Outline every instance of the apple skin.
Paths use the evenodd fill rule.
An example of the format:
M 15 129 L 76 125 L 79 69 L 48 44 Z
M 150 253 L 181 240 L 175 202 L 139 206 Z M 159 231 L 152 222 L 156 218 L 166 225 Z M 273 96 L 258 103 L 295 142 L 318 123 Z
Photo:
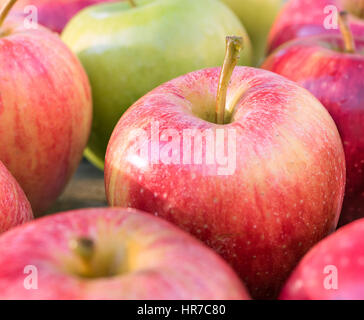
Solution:
M 324 11 L 325 6 L 333 5 L 337 7 L 339 12 L 345 9 L 351 13 L 349 19 L 351 28 L 355 37 L 364 37 L 364 16 L 362 19 L 352 14 L 350 3 L 354 4 L 357 0 L 346 0 L 346 2 L 350 4 L 346 6 L 342 0 L 292 0 L 287 2 L 277 18 L 273 26 L 269 35 L 268 45 L 270 53 L 284 43 L 296 38 L 307 37 L 305 36 L 324 34 L 340 34 L 339 29 L 326 29 L 324 26 L 324 22 L 328 15 Z
M 1 29 L 5 33 L 0 39 L 0 147 L 0 159 L 20 184 L 28 198 L 32 206 L 34 214 L 38 215 L 46 210 L 61 193 L 80 161 L 89 136 L 92 117 L 92 103 L 89 83 L 86 74 L 77 58 L 63 43 L 57 35 L 41 27 L 36 30 L 25 30 L 21 24 L 7 19 Z
M 253 48 L 253 65 L 257 65 L 260 64 L 265 55 L 268 35 L 274 21 L 278 13 L 282 6 L 283 0 L 223 0 L 237 15 L 239 17 L 247 31 L 252 42 Z
M 10 229 L 11 228 L 24 223 L 33 219 L 33 215 L 30 204 L 23 191 L 17 182 L 14 178 L 2 163 L 0 160 L 0 234 Z
M 200 70 L 181 77 L 161 86 L 142 98 L 125 113 L 115 128 L 108 147 L 105 165 L 105 182 L 107 198 L 111 206 L 126 206 L 136 208 L 163 217 L 196 236 L 218 252 L 231 264 L 247 286 L 254 298 L 272 298 L 277 296 L 286 278 L 307 250 L 324 237 L 335 230 L 341 209 L 345 183 L 345 165 L 343 148 L 336 126 L 326 110 L 310 93 L 296 84 L 270 72 L 246 67 L 237 67 L 233 74 L 227 96 L 227 101 L 239 101 L 234 108 L 232 123 L 225 125 L 217 125 L 199 118 L 198 111 L 206 115 L 206 119 L 215 112 L 215 104 L 220 68 Z M 175 129 L 181 136 L 185 129 L 236 130 L 236 169 L 233 174 L 224 176 L 217 173 L 216 165 L 198 164 L 151 164 L 148 159 L 140 155 L 135 147 L 140 143 L 151 144 L 150 123 L 159 122 L 161 142 L 163 129 Z M 147 140 L 141 140 L 132 133 L 136 127 L 147 132 Z M 162 142 L 155 154 L 161 153 L 164 146 Z M 225 147 L 229 143 L 225 132 Z
M 118 0 L 18 0 L 16 4 L 12 10 L 10 14 L 13 16 L 22 17 L 26 17 L 28 14 L 24 14 L 24 9 L 28 6 L 32 5 L 37 7 L 38 11 L 38 22 L 44 26 L 58 33 L 61 33 L 64 27 L 71 18 L 82 9 L 88 6 L 100 3 L 107 2 L 114 2 Z M 8 0 L 0 0 L 0 6 L 7 1 Z
M 346 189 L 342 213 L 339 224 L 343 225 L 356 219 L 364 217 L 364 84 L 363 80 L 364 64 L 364 38 L 356 40 L 357 54 L 349 54 L 338 52 L 337 48 L 343 49 L 344 45 L 341 36 L 331 35 L 324 35 L 297 39 L 288 43 L 277 50 L 263 63 L 262 68 L 269 70 L 284 76 L 296 82 L 307 89 L 321 101 L 333 118 L 337 126 L 343 142 L 346 157 L 347 177 Z
M 360 219 L 340 229 L 334 234 L 317 244 L 301 261 L 290 277 L 283 289 L 280 295 L 280 299 L 285 300 L 364 300 L 364 243 L 363 239 L 364 229 L 364 219 Z M 334 276 L 337 271 L 337 290 L 325 288 L 325 279 Z M 337 268 L 333 273 L 333 269 L 324 271 L 328 266 Z
M 249 299 L 247 292 L 233 270 L 216 254 L 197 240 L 167 222 L 144 213 L 128 209 L 105 209 L 101 208 L 72 211 L 43 218 L 12 230 L 0 237 L 0 299 L 52 299 L 62 300 L 66 299 L 89 300 L 98 299 L 145 300 L 194 299 L 210 300 Z M 95 244 L 94 259 L 92 263 L 93 277 L 88 279 L 80 276 L 77 272 L 81 260 L 70 248 L 69 242 L 78 237 L 85 237 L 93 240 Z M 25 290 L 24 285 L 24 268 L 28 265 L 36 266 L 39 286 L 37 290 Z M 114 263 L 114 271 L 110 274 L 96 273 L 102 264 L 109 273 Z
M 232 11 L 219 1 L 213 0 L 145 0 L 136 2 L 137 8 L 131 8 L 128 2 L 101 5 L 88 8 L 72 19 L 62 34 L 62 40 L 78 55 L 88 74 L 92 87 L 94 106 L 94 120 L 90 139 L 85 156 L 98 167 L 103 168 L 106 149 L 111 134 L 121 115 L 138 99 L 159 85 L 178 76 L 202 68 L 220 66 L 225 56 L 225 35 L 243 36 L 245 49 L 242 51 L 240 63 L 249 65 L 251 61 L 251 45 L 246 31 Z

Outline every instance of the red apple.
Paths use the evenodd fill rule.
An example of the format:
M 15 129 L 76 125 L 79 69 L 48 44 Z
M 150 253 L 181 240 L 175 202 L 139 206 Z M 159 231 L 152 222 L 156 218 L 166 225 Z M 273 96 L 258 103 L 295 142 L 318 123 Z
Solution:
M 18 0 L 16 5 L 11 13 L 14 16 L 31 18 L 32 13 L 32 6 L 36 7 L 37 11 L 36 15 L 39 23 L 56 32 L 61 33 L 64 27 L 71 18 L 82 9 L 88 6 L 104 2 L 114 2 L 118 0 Z M 0 0 L 0 6 L 7 1 L 8 0 Z
M 271 30 L 269 37 L 269 53 L 282 44 L 290 40 L 311 35 L 326 34 L 339 34 L 339 28 L 333 28 L 333 20 L 338 12 L 346 9 L 350 14 L 350 24 L 355 36 L 360 36 L 364 37 L 364 0 L 290 0 L 285 6 L 277 18 Z M 332 10 L 336 7 L 337 11 Z
M 79 163 L 89 136 L 92 114 L 92 105 L 89 82 L 85 72 L 77 58 L 63 43 L 58 36 L 43 28 L 35 30 L 27 30 L 17 22 L 6 20 L 0 29 L 0 158 L 22 187 L 31 203 L 34 213 L 37 214 L 47 209 L 60 194 Z
M 364 294 L 364 218 L 342 228 L 338 231 L 315 246 L 302 260 L 289 279 L 280 296 L 280 299 L 293 300 L 364 300 Z
M 346 156 L 347 178 L 346 191 L 340 225 L 350 222 L 358 218 L 364 217 L 364 83 L 363 79 L 364 69 L 364 39 L 356 39 L 356 49 L 354 53 L 345 52 L 344 39 L 339 35 L 323 35 L 304 38 L 293 41 L 274 52 L 263 64 L 263 68 L 277 73 L 297 82 L 316 96 L 327 109 L 335 121 L 337 125 L 343 141 Z
M 166 222 L 144 213 L 126 209 L 91 209 L 70 212 L 50 216 L 14 229 L 0 237 L 0 299 L 140 299 L 250 299 L 241 282 L 229 266 L 217 255 L 194 238 Z M 27 269 L 29 274 L 24 274 Z
M 5 231 L 13 227 L 28 221 L 32 219 L 33 217 L 32 211 L 29 203 L 23 191 L 16 181 L 6 168 L 0 161 L 0 234 Z
M 105 172 L 105 183 L 108 200 L 111 206 L 129 206 L 149 212 L 171 221 L 199 238 L 223 256 L 236 270 L 256 298 L 274 297 L 293 268 L 308 249 L 335 229 L 341 208 L 345 181 L 345 165 L 342 144 L 335 124 L 323 106 L 307 91 L 294 83 L 267 71 L 245 67 L 237 67 L 233 73 L 230 83 L 227 74 L 232 71 L 227 62 L 231 59 L 228 54 L 221 77 L 217 99 L 220 68 L 196 71 L 171 81 L 157 88 L 139 100 L 122 116 L 113 133 L 107 150 Z M 221 123 L 221 113 L 215 114 L 215 100 L 219 110 L 222 104 L 226 110 Z M 226 107 L 223 93 L 227 88 Z M 194 139 L 187 141 L 191 132 Z M 221 161 L 226 154 L 226 164 Z

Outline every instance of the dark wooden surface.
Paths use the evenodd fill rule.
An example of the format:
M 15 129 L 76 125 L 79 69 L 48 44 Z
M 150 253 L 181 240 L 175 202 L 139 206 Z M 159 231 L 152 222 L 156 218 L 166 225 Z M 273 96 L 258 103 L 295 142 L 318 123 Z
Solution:
M 62 195 L 59 198 L 51 209 L 46 213 L 48 214 L 82 208 L 102 207 L 107 206 L 104 185 L 104 179 L 103 172 L 101 171 L 85 160 L 83 160 L 75 174 Z

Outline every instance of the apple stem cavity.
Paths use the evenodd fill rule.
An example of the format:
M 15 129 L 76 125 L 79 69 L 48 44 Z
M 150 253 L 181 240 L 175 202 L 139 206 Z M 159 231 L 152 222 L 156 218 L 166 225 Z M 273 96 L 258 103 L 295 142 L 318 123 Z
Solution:
M 0 27 L 1 27 L 9 12 L 15 4 L 18 1 L 16 0 L 9 0 L 1 7 L 0 12 Z
M 136 7 L 137 6 L 134 0 L 128 0 L 129 3 L 131 7 Z
M 227 92 L 230 80 L 234 70 L 240 58 L 240 53 L 242 49 L 243 45 L 243 38 L 235 36 L 227 36 L 226 39 L 226 52 L 224 61 L 223 66 L 221 70 L 219 81 L 217 96 L 216 105 L 216 123 L 223 125 L 225 120 L 226 98 Z
M 95 246 L 94 241 L 88 238 L 81 237 L 81 238 L 74 239 L 70 241 L 70 247 L 73 253 L 77 255 L 80 258 L 83 265 L 83 269 L 82 274 L 85 276 L 90 276 L 92 273 L 92 269 L 91 262 L 95 252 Z
M 356 51 L 354 38 L 349 25 L 348 18 L 348 13 L 345 11 L 341 11 L 339 17 L 339 26 L 344 42 L 344 49 L 346 53 L 355 53 L 355 51 Z

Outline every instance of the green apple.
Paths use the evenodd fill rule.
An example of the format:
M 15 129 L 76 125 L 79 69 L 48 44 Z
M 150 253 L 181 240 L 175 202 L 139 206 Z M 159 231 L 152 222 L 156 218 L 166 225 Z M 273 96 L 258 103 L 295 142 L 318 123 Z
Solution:
M 233 10 L 243 23 L 249 34 L 253 47 L 253 64 L 258 66 L 263 59 L 265 54 L 268 34 L 273 23 L 283 3 L 283 0 L 221 0 L 224 2 Z
M 120 117 L 134 102 L 154 88 L 169 80 L 198 69 L 219 66 L 223 62 L 225 53 L 225 37 L 230 34 L 244 37 L 244 45 L 239 64 L 251 66 L 252 54 L 251 44 L 247 33 L 236 15 L 224 4 L 217 0 L 134 0 L 94 6 L 87 8 L 72 19 L 63 32 L 62 38 L 69 47 L 78 55 L 88 74 L 93 91 L 94 117 L 91 136 L 85 156 L 97 166 L 103 168 L 106 148 L 113 129 Z

